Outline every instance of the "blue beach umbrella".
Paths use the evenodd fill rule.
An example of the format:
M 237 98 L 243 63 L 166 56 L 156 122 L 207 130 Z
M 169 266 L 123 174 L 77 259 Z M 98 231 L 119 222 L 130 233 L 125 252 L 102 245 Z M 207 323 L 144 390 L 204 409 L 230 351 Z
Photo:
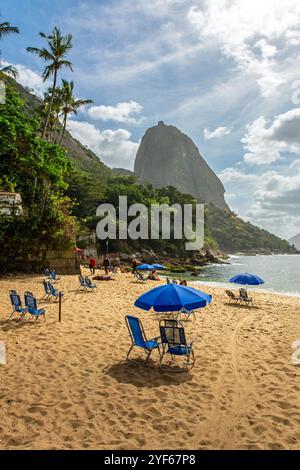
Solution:
M 230 279 L 230 282 L 242 285 L 259 285 L 264 284 L 264 280 L 262 279 L 258 276 L 252 274 L 246 273 L 242 274 L 240 274 L 235 276 Z
M 174 284 L 169 284 L 165 285 L 159 286 L 147 292 L 137 299 L 134 305 L 144 310 L 148 311 L 152 308 L 157 312 L 179 312 L 184 308 L 189 311 L 204 307 L 212 302 L 212 296 L 211 296 L 193 288 Z
M 166 269 L 165 266 L 159 264 L 155 264 L 154 263 L 153 268 L 157 270 L 162 270 Z
M 136 267 L 138 268 L 135 269 L 139 270 L 150 271 L 154 269 L 155 268 L 151 265 L 147 264 L 143 264 Z

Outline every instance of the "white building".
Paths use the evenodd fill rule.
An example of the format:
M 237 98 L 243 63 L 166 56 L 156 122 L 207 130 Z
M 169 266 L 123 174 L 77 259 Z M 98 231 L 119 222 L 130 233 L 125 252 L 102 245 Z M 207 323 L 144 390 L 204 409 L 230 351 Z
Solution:
M 18 193 L 13 193 L 4 191 L 0 191 L 0 214 L 3 215 L 10 215 L 13 213 L 17 215 L 21 215 L 23 213 L 22 204 L 22 199 L 20 194 Z

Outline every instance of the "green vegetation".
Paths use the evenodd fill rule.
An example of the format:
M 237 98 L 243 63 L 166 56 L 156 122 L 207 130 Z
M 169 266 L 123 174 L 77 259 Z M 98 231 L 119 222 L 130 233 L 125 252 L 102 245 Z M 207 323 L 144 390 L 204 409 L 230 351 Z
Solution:
M 23 215 L 0 216 L 0 240 L 1 246 L 0 265 L 2 270 L 9 271 L 13 269 L 30 270 L 36 268 L 36 259 L 42 259 L 47 249 L 63 250 L 74 245 L 76 229 L 76 219 L 70 215 L 72 202 L 65 194 L 66 186 L 65 177 L 70 166 L 65 150 L 38 137 L 41 122 L 30 116 L 24 109 L 23 103 L 12 87 L 7 86 L 6 105 L 0 105 L 0 187 L 5 190 L 14 191 L 21 193 L 23 204 Z
M 253 252 L 257 253 L 261 252 L 290 253 L 296 252 L 287 241 L 283 240 L 272 234 L 248 222 L 243 221 L 234 213 L 227 209 L 223 211 L 210 204 L 207 208 L 207 223 L 210 229 L 213 239 L 217 242 L 221 249 L 227 252 Z

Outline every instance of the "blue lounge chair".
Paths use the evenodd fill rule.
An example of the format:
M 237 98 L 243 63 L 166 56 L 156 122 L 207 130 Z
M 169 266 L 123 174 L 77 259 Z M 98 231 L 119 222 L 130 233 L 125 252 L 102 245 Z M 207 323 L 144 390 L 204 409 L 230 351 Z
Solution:
M 44 275 L 48 278 L 52 277 L 51 276 L 51 273 L 49 269 L 47 267 L 44 271 Z
M 169 354 L 171 356 L 172 362 L 175 362 L 175 358 L 180 356 L 185 358 L 184 368 L 168 368 L 168 370 L 175 372 L 183 372 L 188 370 L 192 368 L 195 363 L 195 359 L 193 350 L 193 346 L 195 339 L 189 344 L 186 341 L 185 332 L 182 324 L 176 320 L 162 320 L 160 323 L 160 330 L 162 346 L 163 350 L 160 362 L 161 367 L 163 367 L 162 364 L 163 358 L 165 354 Z
M 55 288 L 50 281 L 46 281 L 44 280 L 43 282 L 45 294 L 46 297 L 49 298 L 53 297 L 57 300 L 60 294 L 61 293 L 63 297 L 64 295 L 64 293 Z
M 92 281 L 87 277 L 85 277 L 86 288 L 92 290 L 92 291 L 97 288 L 97 285 L 92 283 Z
M 38 309 L 36 299 L 33 295 L 33 294 L 29 292 L 25 292 L 24 296 L 25 300 L 25 304 L 28 310 L 28 313 L 35 317 L 36 321 L 43 315 L 44 321 L 46 321 L 46 315 L 45 317 L 46 312 L 45 309 Z
M 80 288 L 81 287 L 85 289 L 87 288 L 86 282 L 84 277 L 81 275 L 79 277 Z
M 10 320 L 16 312 L 18 314 L 20 315 L 20 319 L 21 321 L 27 312 L 27 308 L 22 306 L 22 303 L 20 297 L 15 290 L 11 290 L 10 293 L 10 298 L 13 308 L 13 310 L 9 318 Z
M 188 310 L 185 308 L 184 308 L 177 314 L 176 319 L 182 318 L 186 318 L 188 321 L 191 315 L 196 319 L 196 316 L 194 311 L 192 310 Z
M 50 297 L 51 294 L 49 286 L 49 282 L 45 280 L 43 280 L 43 285 L 45 294 L 44 297 L 48 297 L 46 298 Z
M 48 285 L 50 293 L 50 296 L 56 298 L 54 299 L 58 299 L 60 295 L 63 297 L 64 297 L 64 292 L 60 291 L 53 286 L 51 282 L 49 282 Z
M 56 270 L 54 269 L 52 269 L 50 273 L 50 275 L 49 279 L 53 282 L 59 281 L 60 279 L 60 277 L 57 277 Z
M 138 347 L 143 349 L 146 354 L 146 358 L 145 362 L 146 364 L 151 355 L 154 350 L 157 349 L 160 357 L 161 358 L 160 344 L 158 340 L 161 338 L 157 337 L 150 340 L 147 340 L 141 321 L 137 318 L 132 316 L 126 316 L 125 318 L 126 324 L 128 329 L 132 344 L 128 352 L 126 359 L 132 362 L 138 362 L 129 358 L 130 354 L 134 348 L 134 347 Z

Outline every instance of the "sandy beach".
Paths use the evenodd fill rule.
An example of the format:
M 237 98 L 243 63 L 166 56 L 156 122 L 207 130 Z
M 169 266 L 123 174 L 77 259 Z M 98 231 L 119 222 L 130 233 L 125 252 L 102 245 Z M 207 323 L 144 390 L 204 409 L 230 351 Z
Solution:
M 8 290 L 16 289 L 20 294 L 27 290 L 34 292 L 39 300 L 43 295 L 42 276 L 12 276 L 0 280 L 0 339 L 6 343 L 8 364 L 0 366 L 0 449 L 251 449 L 300 449 L 300 367 L 291 363 L 292 342 L 300 338 L 300 299 L 263 293 L 253 293 L 255 308 L 240 307 L 228 304 L 224 289 L 205 286 L 202 290 L 213 295 L 212 305 L 197 312 L 197 318 L 184 322 L 188 339 L 198 338 L 195 347 L 196 364 L 190 373 L 176 374 L 160 370 L 157 363 L 151 362 L 151 367 L 126 363 L 125 359 L 130 343 L 124 319 L 126 314 L 133 314 L 141 318 L 148 337 L 157 336 L 159 315 L 133 308 L 134 299 L 158 283 L 137 284 L 129 274 L 119 274 L 113 282 L 99 282 L 96 293 L 79 291 L 78 276 L 63 276 L 58 285 L 65 293 L 62 314 L 62 322 L 58 324 L 58 302 L 39 302 L 40 306 L 47 309 L 47 321 L 38 323 L 7 321 L 11 310 Z

